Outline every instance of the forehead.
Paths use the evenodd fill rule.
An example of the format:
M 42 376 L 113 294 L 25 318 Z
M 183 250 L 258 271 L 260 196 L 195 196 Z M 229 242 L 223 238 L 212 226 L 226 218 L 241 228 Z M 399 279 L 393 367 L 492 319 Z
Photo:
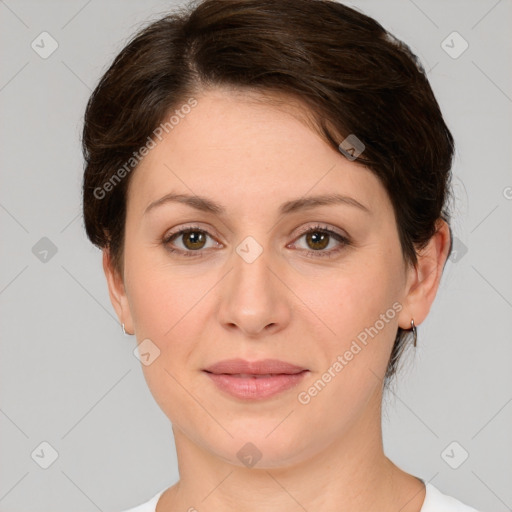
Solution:
M 260 94 L 236 92 L 225 90 L 211 90 L 195 97 L 197 104 L 169 130 L 143 160 L 132 176 L 129 191 L 129 203 L 138 209 L 145 209 L 149 203 L 172 191 L 214 197 L 225 203 L 264 205 L 281 203 L 285 197 L 296 198 L 311 193 L 337 192 L 351 195 L 362 203 L 386 201 L 385 192 L 376 176 L 363 166 L 347 159 L 324 141 L 314 128 L 312 119 L 306 108 L 295 100 L 276 95 L 264 97 Z

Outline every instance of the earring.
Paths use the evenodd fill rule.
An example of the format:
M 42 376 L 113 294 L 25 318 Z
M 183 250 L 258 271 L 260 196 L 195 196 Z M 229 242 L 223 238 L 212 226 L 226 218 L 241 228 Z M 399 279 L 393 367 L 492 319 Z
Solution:
M 125 336 L 130 336 L 133 334 L 129 333 L 126 332 L 124 323 L 120 324 L 122 325 L 122 331 Z
M 411 319 L 411 330 L 413 334 L 413 342 L 415 348 L 417 345 L 417 329 L 414 323 L 414 321 L 415 320 Z

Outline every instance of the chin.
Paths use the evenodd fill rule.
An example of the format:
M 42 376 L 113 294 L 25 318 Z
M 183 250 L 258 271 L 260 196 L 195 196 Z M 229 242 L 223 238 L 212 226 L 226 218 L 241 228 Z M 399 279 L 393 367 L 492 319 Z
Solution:
M 312 449 L 311 440 L 306 437 L 305 432 L 301 433 L 298 428 L 295 432 L 289 426 L 279 425 L 283 418 L 278 421 L 249 421 L 239 422 L 237 427 L 226 427 L 233 437 L 222 435 L 217 439 L 204 439 L 205 443 L 210 445 L 210 450 L 219 457 L 234 465 L 251 469 L 265 469 L 280 468 L 296 464 L 306 458 L 306 451 Z

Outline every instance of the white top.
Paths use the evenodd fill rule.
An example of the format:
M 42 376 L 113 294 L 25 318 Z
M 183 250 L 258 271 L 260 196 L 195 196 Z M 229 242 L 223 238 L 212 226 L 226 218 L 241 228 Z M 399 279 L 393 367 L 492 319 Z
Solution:
M 425 484 L 426 488 L 426 495 L 420 512 L 478 512 L 477 510 L 452 497 L 449 496 L 442 493 L 434 486 L 428 482 Z M 165 491 L 165 489 L 160 491 L 147 502 L 123 512 L 156 512 L 156 506 L 160 497 Z

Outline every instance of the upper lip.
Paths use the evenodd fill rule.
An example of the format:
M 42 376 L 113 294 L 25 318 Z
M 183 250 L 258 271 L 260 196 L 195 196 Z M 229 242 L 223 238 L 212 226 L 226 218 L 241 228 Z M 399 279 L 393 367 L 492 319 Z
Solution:
M 251 375 L 280 374 L 296 374 L 306 370 L 305 368 L 275 359 L 266 359 L 252 362 L 241 359 L 228 359 L 216 363 L 203 370 L 215 374 L 247 374 Z

